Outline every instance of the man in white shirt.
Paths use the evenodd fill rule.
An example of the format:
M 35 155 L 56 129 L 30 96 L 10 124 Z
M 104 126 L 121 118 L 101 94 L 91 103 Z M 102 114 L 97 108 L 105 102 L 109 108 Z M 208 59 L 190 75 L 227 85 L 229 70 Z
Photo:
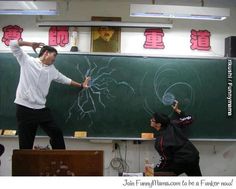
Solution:
M 57 55 L 57 51 L 54 47 L 46 46 L 42 43 L 19 41 L 14 40 L 10 42 L 10 49 L 20 65 L 20 77 L 16 93 L 15 103 L 16 105 L 16 115 L 18 127 L 19 145 L 20 149 L 32 149 L 34 141 L 38 126 L 39 126 L 47 133 L 50 138 L 50 143 L 53 149 L 65 149 L 65 145 L 63 135 L 61 130 L 55 123 L 49 108 L 45 107 L 46 101 L 46 97 L 48 93 L 50 85 L 52 81 L 77 87 L 81 89 L 88 88 L 88 82 L 90 81 L 90 77 L 86 77 L 83 83 L 76 82 L 65 76 L 58 71 L 53 64 L 55 60 Z M 37 48 L 41 48 L 38 58 L 31 57 L 20 48 L 22 46 L 28 46 L 33 48 L 34 51 Z

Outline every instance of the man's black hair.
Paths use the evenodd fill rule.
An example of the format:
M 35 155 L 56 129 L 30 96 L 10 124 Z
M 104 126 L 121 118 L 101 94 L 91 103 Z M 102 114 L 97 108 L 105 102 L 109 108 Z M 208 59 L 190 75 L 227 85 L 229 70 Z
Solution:
M 153 117 L 157 123 L 161 123 L 161 127 L 165 127 L 169 125 L 168 124 L 170 123 L 170 120 L 168 116 L 164 114 L 160 113 L 157 113 L 157 112 L 153 114 Z
M 39 54 L 38 57 L 40 57 L 45 53 L 43 52 L 48 51 L 49 53 L 56 52 L 54 53 L 58 54 L 57 50 L 53 47 L 49 46 L 43 46 L 41 49 Z

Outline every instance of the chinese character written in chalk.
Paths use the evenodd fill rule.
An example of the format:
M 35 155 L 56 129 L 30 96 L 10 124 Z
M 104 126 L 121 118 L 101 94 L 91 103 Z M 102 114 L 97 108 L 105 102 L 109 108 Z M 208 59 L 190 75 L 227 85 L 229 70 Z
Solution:
M 211 49 L 210 42 L 210 37 L 211 35 L 209 31 L 205 30 L 201 30 L 197 31 L 195 30 L 191 30 L 191 38 L 190 43 L 191 41 L 191 47 L 189 47 L 193 50 L 200 50 L 209 51 Z
M 15 26 L 11 25 L 9 25 L 7 26 L 2 29 L 3 33 L 2 42 L 7 46 L 9 46 L 10 40 L 22 40 L 22 36 L 23 28 L 19 27 L 21 26 L 13 25 Z
M 144 45 L 143 45 L 145 49 L 164 49 L 165 47 L 163 42 L 163 38 L 164 34 L 162 29 L 146 29 L 144 34 L 146 38 L 145 43 Z
M 58 27 L 56 26 L 52 26 L 51 28 L 50 26 L 49 33 L 49 45 L 51 46 L 55 46 L 59 45 L 59 46 L 63 47 L 67 44 L 69 43 L 69 28 L 65 26 Z

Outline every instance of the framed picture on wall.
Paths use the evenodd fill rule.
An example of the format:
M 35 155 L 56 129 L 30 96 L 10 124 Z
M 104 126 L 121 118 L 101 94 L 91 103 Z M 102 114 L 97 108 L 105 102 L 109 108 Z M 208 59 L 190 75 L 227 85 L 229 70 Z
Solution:
M 121 31 L 120 27 L 116 27 L 101 26 L 97 27 L 92 27 L 91 32 L 91 52 L 112 52 L 117 53 L 115 52 L 120 52 L 120 39 Z M 121 18 L 119 17 L 92 17 L 92 21 L 121 21 Z

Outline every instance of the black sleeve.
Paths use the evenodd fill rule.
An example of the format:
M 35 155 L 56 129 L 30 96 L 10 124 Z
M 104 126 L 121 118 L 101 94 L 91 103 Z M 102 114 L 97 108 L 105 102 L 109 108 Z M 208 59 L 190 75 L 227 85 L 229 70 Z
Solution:
M 193 120 L 192 116 L 190 115 L 185 115 L 185 112 L 181 111 L 181 113 L 179 114 L 175 112 L 174 119 L 173 118 L 171 122 L 175 125 L 180 126 L 187 126 L 191 124 L 192 124 Z

